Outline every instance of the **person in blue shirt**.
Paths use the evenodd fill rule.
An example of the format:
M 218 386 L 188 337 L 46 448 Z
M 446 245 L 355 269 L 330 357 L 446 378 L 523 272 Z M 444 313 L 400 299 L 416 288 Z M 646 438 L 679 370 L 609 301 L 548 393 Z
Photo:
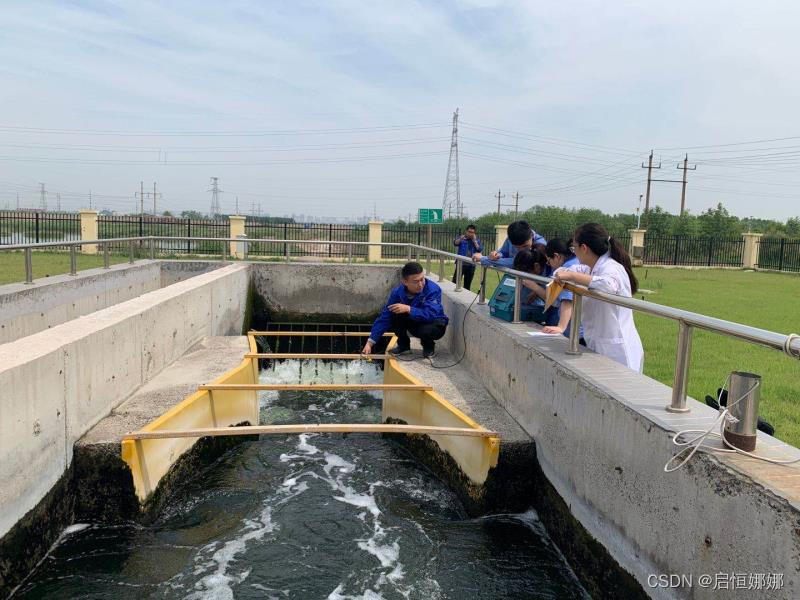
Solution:
M 492 264 L 497 266 L 512 267 L 514 258 L 516 254 L 519 250 L 546 246 L 547 240 L 535 232 L 527 222 L 520 220 L 511 223 L 507 229 L 507 238 L 501 248 L 490 253 L 487 258 L 480 253 L 473 253 L 473 261 L 485 264 Z
M 554 304 L 549 310 L 556 309 L 556 318 L 548 320 L 543 331 L 547 333 L 562 333 L 569 337 L 569 326 L 572 314 L 573 294 L 570 290 L 563 290 L 559 295 Z M 546 245 L 544 251 L 549 268 L 552 272 L 561 267 L 567 268 L 579 264 L 579 260 L 570 249 L 571 242 L 566 242 L 561 239 L 556 238 L 549 241 Z M 542 300 L 546 299 L 546 291 L 544 287 L 533 282 L 525 281 L 524 285 L 530 288 L 535 295 Z M 582 327 L 580 333 L 582 334 Z
M 453 244 L 458 248 L 457 254 L 461 256 L 471 257 L 476 253 L 483 253 L 483 245 L 477 236 L 476 225 L 470 224 L 466 227 L 465 234 L 455 238 Z M 469 291 L 475 272 L 475 263 L 462 262 L 463 287 Z M 455 271 L 451 282 L 456 283 L 456 276 Z
M 369 338 L 361 352 L 366 355 L 371 354 L 374 344 L 389 330 L 393 331 L 398 339 L 397 346 L 389 352 L 396 356 L 410 352 L 410 341 L 409 334 L 421 340 L 424 358 L 432 358 L 435 353 L 435 341 L 444 336 L 449 320 L 444 312 L 441 300 L 441 288 L 435 283 L 425 277 L 423 268 L 419 262 L 409 262 L 401 269 L 402 284 L 392 289 L 385 305 L 372 327 Z
M 532 320 L 547 325 L 555 324 L 558 320 L 558 306 L 552 306 L 545 310 L 545 299 L 544 288 L 539 284 L 531 280 L 521 279 L 521 285 L 529 291 L 527 297 L 523 297 L 522 303 L 539 309 L 531 313 Z M 548 262 L 544 252 L 537 248 L 533 249 L 521 249 L 514 257 L 513 269 L 516 270 L 541 276 L 549 276 Z

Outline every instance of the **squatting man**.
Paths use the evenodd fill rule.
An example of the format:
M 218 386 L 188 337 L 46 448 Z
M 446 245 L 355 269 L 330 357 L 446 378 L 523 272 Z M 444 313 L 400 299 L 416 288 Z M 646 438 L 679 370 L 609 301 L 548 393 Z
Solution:
M 388 352 L 396 356 L 410 352 L 410 335 L 420 339 L 424 358 L 432 358 L 435 353 L 435 341 L 444 336 L 449 320 L 444 312 L 441 300 L 441 288 L 435 283 L 425 277 L 423 268 L 419 262 L 409 262 L 401 269 L 402 283 L 391 290 L 386 304 L 374 323 L 368 340 L 363 348 L 362 353 L 366 355 L 371 354 L 374 344 L 388 331 L 393 331 L 397 337 L 397 345 Z

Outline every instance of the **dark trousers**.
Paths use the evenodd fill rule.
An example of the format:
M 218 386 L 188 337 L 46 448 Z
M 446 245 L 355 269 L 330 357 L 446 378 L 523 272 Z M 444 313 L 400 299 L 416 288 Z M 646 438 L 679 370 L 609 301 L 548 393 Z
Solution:
M 402 348 L 406 348 L 410 347 L 410 340 L 409 335 L 420 338 L 423 349 L 433 349 L 435 345 L 435 341 L 443 337 L 446 331 L 447 324 L 440 320 L 428 323 L 422 323 L 411 319 L 408 314 L 391 314 L 391 327 L 398 339 L 398 346 Z
M 462 263 L 463 287 L 469 291 L 474 276 L 475 270 L 475 265 L 463 262 Z M 455 271 L 452 280 L 453 283 L 457 283 L 456 280 L 456 275 Z

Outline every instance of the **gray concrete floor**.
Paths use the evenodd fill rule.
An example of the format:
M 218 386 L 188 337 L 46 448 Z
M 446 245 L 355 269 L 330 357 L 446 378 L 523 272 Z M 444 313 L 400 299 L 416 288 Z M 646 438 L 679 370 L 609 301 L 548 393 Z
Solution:
M 503 407 L 498 404 L 485 387 L 470 374 L 467 369 L 460 365 L 448 368 L 434 368 L 428 359 L 423 359 L 419 340 L 412 338 L 412 354 L 402 356 L 400 364 L 402 368 L 425 383 L 430 385 L 447 401 L 486 428 L 499 433 L 502 441 L 515 442 L 528 442 L 532 439 L 519 425 Z M 432 360 L 433 364 L 441 366 L 452 365 L 459 357 L 455 357 L 440 344 L 436 344 L 436 354 Z
M 208 382 L 239 365 L 249 348 L 246 336 L 220 336 L 206 338 L 191 348 L 181 357 L 144 385 L 92 428 L 76 444 L 85 445 L 119 442 L 125 434 L 135 431 L 156 418 L 197 390 L 197 386 Z

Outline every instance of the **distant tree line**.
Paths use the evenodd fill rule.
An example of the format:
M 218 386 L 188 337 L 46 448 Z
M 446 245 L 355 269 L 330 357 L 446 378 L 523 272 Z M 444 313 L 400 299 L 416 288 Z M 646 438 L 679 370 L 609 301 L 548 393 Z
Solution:
M 723 237 L 736 237 L 748 231 L 764 234 L 771 237 L 800 237 L 800 217 L 793 217 L 784 222 L 769 219 L 741 218 L 730 214 L 720 202 L 715 208 L 711 208 L 698 215 L 687 212 L 680 216 L 672 214 L 657 206 L 641 216 L 641 228 L 647 230 L 649 235 L 693 235 Z M 628 213 L 609 214 L 597 209 L 582 208 L 576 209 L 537 205 L 519 213 L 516 218 L 528 221 L 535 230 L 547 234 L 568 234 L 581 224 L 588 222 L 602 223 L 613 235 L 622 235 L 637 225 L 637 215 Z M 515 219 L 513 211 L 499 214 L 493 212 L 473 219 L 445 219 L 443 227 L 450 229 L 464 229 L 468 223 L 474 223 L 480 231 L 492 230 L 497 224 L 507 224 Z M 406 222 L 399 220 L 393 223 L 400 226 Z

